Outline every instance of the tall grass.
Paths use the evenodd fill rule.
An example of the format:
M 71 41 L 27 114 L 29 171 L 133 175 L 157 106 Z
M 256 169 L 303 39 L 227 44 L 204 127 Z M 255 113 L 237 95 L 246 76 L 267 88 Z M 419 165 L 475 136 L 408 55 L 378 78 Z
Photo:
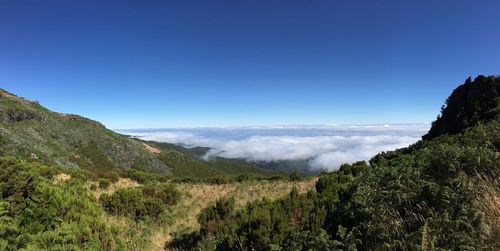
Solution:
M 486 226 L 485 232 L 487 239 L 490 243 L 492 250 L 500 250 L 500 180 L 478 175 L 479 185 L 481 189 L 477 199 L 480 209 L 484 213 L 486 222 Z
M 196 217 L 201 210 L 218 199 L 224 197 L 231 197 L 235 199 L 236 205 L 239 208 L 243 207 L 247 202 L 263 198 L 275 199 L 285 196 L 295 187 L 299 192 L 304 193 L 311 189 L 314 189 L 317 178 L 314 178 L 306 180 L 300 181 L 278 180 L 274 181 L 268 180 L 254 180 L 224 184 L 208 184 L 204 183 L 186 184 L 177 184 L 177 188 L 183 194 L 179 204 L 172 209 L 172 215 L 175 222 L 163 229 L 159 229 L 152 235 L 152 248 L 159 250 L 165 248 L 165 243 L 171 240 L 171 238 L 179 234 L 196 230 L 200 227 L 196 219 Z

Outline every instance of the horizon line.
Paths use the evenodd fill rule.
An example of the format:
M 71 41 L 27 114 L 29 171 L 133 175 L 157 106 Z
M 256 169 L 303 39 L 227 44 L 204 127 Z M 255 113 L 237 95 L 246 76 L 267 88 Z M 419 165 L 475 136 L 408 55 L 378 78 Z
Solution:
M 117 131 L 149 130 L 179 129 L 277 129 L 310 128 L 324 128 L 347 127 L 386 127 L 399 126 L 422 125 L 431 125 L 432 122 L 421 123 L 417 122 L 409 122 L 407 123 L 357 123 L 335 124 L 287 124 L 265 125 L 243 125 L 221 126 L 177 126 L 169 127 L 171 126 L 161 127 L 149 127 L 127 128 L 110 128 L 110 130 Z

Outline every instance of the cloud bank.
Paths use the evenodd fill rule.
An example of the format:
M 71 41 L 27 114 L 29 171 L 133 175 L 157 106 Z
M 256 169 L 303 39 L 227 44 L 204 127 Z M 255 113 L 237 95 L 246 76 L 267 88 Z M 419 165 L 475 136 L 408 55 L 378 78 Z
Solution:
M 138 137 L 145 140 L 174 143 L 190 147 L 197 146 L 204 146 L 212 148 L 204 158 L 209 158 L 217 156 L 228 158 L 242 158 L 252 161 L 297 160 L 309 159 L 309 165 L 312 170 L 336 170 L 342 163 L 350 163 L 360 160 L 367 160 L 377 153 L 407 146 L 419 140 L 429 129 L 429 124 L 399 124 L 397 125 L 361 125 L 339 126 L 291 126 L 269 127 L 243 127 L 209 128 L 165 129 L 138 130 L 118 131 L 122 133 Z

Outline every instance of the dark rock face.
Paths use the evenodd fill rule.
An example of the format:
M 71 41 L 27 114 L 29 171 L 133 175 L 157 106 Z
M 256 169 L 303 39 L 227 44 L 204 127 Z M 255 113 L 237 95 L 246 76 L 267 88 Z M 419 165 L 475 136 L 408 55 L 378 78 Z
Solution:
M 447 100 L 445 105 L 442 109 L 442 114 L 433 122 L 430 130 L 427 134 L 423 136 L 423 139 L 431 139 L 444 134 L 456 134 L 462 132 L 465 128 L 473 126 L 481 121 L 487 121 L 492 119 L 500 114 L 500 76 L 493 76 L 485 77 L 480 75 L 473 82 L 470 77 L 461 85 L 455 89 Z
M 35 120 L 44 122 L 47 121 L 48 117 L 44 112 L 39 109 L 35 109 L 40 106 L 37 101 L 33 101 L 19 97 L 0 88 L 0 122 L 19 122 L 27 120 Z
M 2 116 L 2 120 L 6 122 L 19 122 L 25 120 L 36 120 L 41 121 L 43 122 L 47 120 L 47 116 L 45 114 L 30 110 L 20 110 L 10 109 L 8 110 L 3 112 Z

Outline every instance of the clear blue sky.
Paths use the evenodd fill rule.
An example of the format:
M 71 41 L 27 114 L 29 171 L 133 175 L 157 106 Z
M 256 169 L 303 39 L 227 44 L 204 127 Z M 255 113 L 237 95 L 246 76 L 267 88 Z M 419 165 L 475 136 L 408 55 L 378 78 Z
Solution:
M 431 122 L 436 116 L 442 103 L 452 90 L 469 76 L 500 74 L 500 1 L 332 1 L 277 1 L 273 0 L 251 1 L 190 1 L 186 0 L 172 1 L 54 1 L 0 0 L 0 87 L 25 97 L 37 100 L 50 109 L 79 114 L 98 120 L 111 128 L 299 124 L 326 124 Z

